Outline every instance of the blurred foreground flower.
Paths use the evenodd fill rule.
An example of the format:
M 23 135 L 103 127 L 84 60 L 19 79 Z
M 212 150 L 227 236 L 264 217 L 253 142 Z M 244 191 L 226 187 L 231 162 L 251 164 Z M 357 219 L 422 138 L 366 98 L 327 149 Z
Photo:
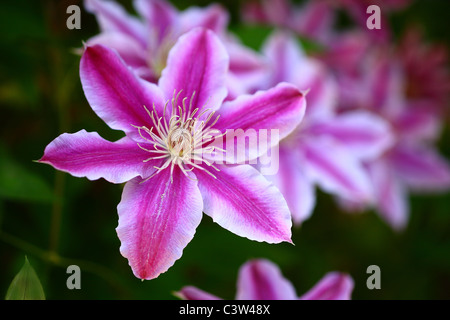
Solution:
M 64 133 L 48 145 L 40 161 L 78 177 L 93 179 L 103 178 L 113 183 L 126 183 L 118 209 L 119 221 L 117 231 L 121 244 L 120 252 L 128 259 L 136 278 L 151 279 L 166 271 L 182 255 L 182 251 L 192 238 L 204 212 L 220 225 L 238 235 L 254 240 L 272 243 L 291 242 L 291 217 L 286 203 L 280 192 L 250 165 L 223 165 L 216 167 L 207 157 L 222 149 L 210 146 L 216 136 L 223 136 L 228 129 L 240 129 L 242 135 L 249 128 L 257 132 L 277 128 L 280 140 L 288 135 L 302 119 L 305 108 L 305 100 L 301 92 L 291 85 L 281 84 L 272 89 L 240 97 L 234 101 L 222 102 L 227 94 L 225 83 L 228 65 L 228 55 L 218 37 L 210 30 L 197 28 L 180 37 L 170 52 L 167 63 L 157 86 L 141 79 L 132 73 L 116 52 L 102 45 L 87 46 L 81 61 L 80 70 L 81 80 L 86 97 L 94 111 L 113 129 L 124 131 L 126 136 L 115 143 L 104 140 L 96 132 L 90 133 L 83 130 L 73 134 Z M 261 150 L 248 147 L 244 150 L 255 159 Z M 237 148 L 233 140 L 226 148 Z M 271 147 L 279 142 L 273 138 Z
M 344 273 L 334 272 L 327 273 L 314 287 L 300 297 L 298 296 L 294 287 L 282 274 L 277 265 L 265 259 L 255 259 L 244 264 L 239 271 L 237 286 L 236 300 L 341 300 L 350 300 L 354 285 L 352 277 Z M 211 294 L 192 286 L 187 286 L 175 293 L 180 299 L 193 300 L 216 300 L 221 298 L 219 298 Z

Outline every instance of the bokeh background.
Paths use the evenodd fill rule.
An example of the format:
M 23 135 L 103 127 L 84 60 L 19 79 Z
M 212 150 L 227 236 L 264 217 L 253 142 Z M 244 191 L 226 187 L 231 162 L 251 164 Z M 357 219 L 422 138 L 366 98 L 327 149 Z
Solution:
M 450 193 L 410 196 L 411 218 L 405 232 L 395 232 L 372 211 L 356 214 L 349 214 L 340 209 L 332 197 L 319 191 L 316 212 L 301 226 L 292 230 L 295 246 L 285 243 L 276 245 L 254 242 L 237 236 L 222 228 L 205 215 L 193 239 L 175 265 L 157 279 L 143 282 L 134 277 L 126 259 L 119 254 L 120 244 L 115 231 L 118 222 L 116 207 L 120 200 L 122 187 L 102 180 L 96 181 L 76 178 L 34 161 L 42 156 L 45 146 L 61 133 L 81 130 L 96 131 L 107 140 L 120 139 L 120 134 L 110 129 L 93 112 L 85 99 L 78 76 L 79 56 L 74 53 L 85 40 L 98 33 L 98 26 L 94 17 L 84 10 L 82 1 L 30 0 L 0 1 L 0 260 L 0 297 L 4 298 L 9 285 L 27 257 L 39 276 L 48 299 L 177 299 L 172 293 L 186 285 L 194 285 L 223 298 L 234 299 L 238 268 L 249 259 L 261 257 L 269 259 L 278 264 L 286 278 L 292 281 L 299 295 L 307 291 L 327 272 L 335 270 L 347 272 L 355 279 L 354 299 L 450 299 Z M 390 18 L 396 36 L 402 34 L 410 23 L 421 25 L 427 40 L 450 46 L 448 23 L 450 16 L 450 0 L 418 0 L 405 10 L 393 13 Z M 248 46 L 258 49 L 272 29 L 259 26 L 243 26 L 239 21 L 241 1 L 220 1 L 231 13 L 231 30 Z M 66 25 L 66 7 L 74 3 L 82 9 L 81 30 L 67 30 Z M 81 268 L 81 290 L 69 290 L 66 286 L 66 268 L 73 263 Z M 381 290 L 368 290 L 366 268 L 373 263 L 381 268 Z M 450 160 L 449 117 L 447 115 L 439 146 L 440 153 Z M 180 9 L 193 5 L 207 6 L 212 1 L 171 1 Z M 118 1 L 132 12 L 131 1 Z

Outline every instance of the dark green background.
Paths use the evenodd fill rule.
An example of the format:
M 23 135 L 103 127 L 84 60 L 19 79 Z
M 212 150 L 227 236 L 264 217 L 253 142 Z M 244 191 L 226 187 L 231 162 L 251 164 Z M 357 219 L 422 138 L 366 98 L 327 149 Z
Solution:
M 340 211 L 331 196 L 318 192 L 318 204 L 312 217 L 300 228 L 293 229 L 294 246 L 286 243 L 275 245 L 253 242 L 224 230 L 205 215 L 193 239 L 175 265 L 157 279 L 143 282 L 134 277 L 125 259 L 119 253 L 119 242 L 116 235 L 117 215 L 116 207 L 120 200 L 122 187 L 106 182 L 75 178 L 45 165 L 32 162 L 42 156 L 45 146 L 62 132 L 96 131 L 109 140 L 120 139 L 120 133 L 110 130 L 91 110 L 82 92 L 78 72 L 79 57 L 71 52 L 99 30 L 94 17 L 82 10 L 82 30 L 67 30 L 66 25 L 66 7 L 71 4 L 82 6 L 81 1 L 7 1 L 0 2 L 0 260 L 0 297 L 4 297 L 8 287 L 27 255 L 40 278 L 48 299 L 177 299 L 171 294 L 185 285 L 193 285 L 224 298 L 234 299 L 238 268 L 250 258 L 265 257 L 279 265 L 284 275 L 293 282 L 300 296 L 329 271 L 338 270 L 350 273 L 355 280 L 354 299 L 450 299 L 450 194 L 411 196 L 411 220 L 405 232 L 396 234 L 373 212 L 350 214 Z M 424 1 L 415 1 L 411 8 L 391 16 L 397 37 L 411 24 L 418 24 L 424 29 L 427 39 L 450 45 L 448 28 L 450 1 Z M 238 24 L 239 1 L 222 1 L 232 14 L 232 28 L 246 44 L 258 49 L 270 28 L 244 27 Z M 80 265 L 82 272 L 82 290 L 66 289 L 66 267 L 71 264 Z M 371 263 L 381 267 L 381 290 L 367 290 L 366 285 L 366 269 Z M 450 159 L 448 117 L 439 147 L 446 158 Z M 174 1 L 179 8 L 187 7 L 187 1 Z M 204 6 L 209 1 L 191 1 Z M 121 1 L 130 9 L 130 2 Z

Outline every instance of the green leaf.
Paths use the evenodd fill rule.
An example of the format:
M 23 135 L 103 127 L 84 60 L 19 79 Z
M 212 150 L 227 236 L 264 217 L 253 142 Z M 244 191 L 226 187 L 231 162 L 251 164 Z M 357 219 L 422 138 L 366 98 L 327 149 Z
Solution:
M 7 292 L 5 299 L 8 300 L 45 300 L 45 295 L 42 286 L 38 277 L 35 271 L 30 264 L 26 256 L 25 258 L 25 262 L 23 266 L 19 272 L 15 277 L 12 282 Z
M 51 202 L 53 199 L 53 192 L 46 182 L 40 176 L 16 163 L 7 153 L 5 149 L 0 146 L 0 197 L 16 200 L 20 200 L 44 202 Z

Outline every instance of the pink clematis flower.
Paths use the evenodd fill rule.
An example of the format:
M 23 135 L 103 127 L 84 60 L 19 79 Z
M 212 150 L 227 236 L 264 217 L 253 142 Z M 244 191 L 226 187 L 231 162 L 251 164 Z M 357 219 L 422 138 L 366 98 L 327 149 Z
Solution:
M 229 91 L 230 100 L 244 92 L 245 86 L 250 86 L 258 78 L 265 68 L 263 60 L 257 53 L 241 44 L 237 38 L 228 33 L 227 28 L 229 18 L 226 10 L 218 4 L 212 4 L 204 8 L 192 7 L 180 12 L 167 1 L 163 0 L 134 0 L 133 4 L 139 17 L 128 14 L 120 5 L 113 1 L 97 0 L 85 0 L 87 10 L 95 14 L 101 29 L 100 34 L 88 40 L 87 45 L 101 44 L 115 49 L 126 63 L 141 77 L 149 81 L 156 83 L 166 65 L 167 57 L 170 50 L 175 43 L 179 36 L 197 27 L 208 28 L 217 34 L 225 45 L 230 58 L 230 70 L 227 84 Z M 239 78 L 239 86 L 235 85 L 235 78 Z
M 240 236 L 270 243 L 291 242 L 291 220 L 288 206 L 279 191 L 250 165 L 216 165 L 207 160 L 207 154 L 220 151 L 208 146 L 214 132 L 224 133 L 230 129 L 255 130 L 278 129 L 280 138 L 287 136 L 301 120 L 305 109 L 305 100 L 301 92 L 291 85 L 286 84 L 229 102 L 222 102 L 227 94 L 225 83 L 228 65 L 228 55 L 220 40 L 211 30 L 197 28 L 180 37 L 169 53 L 167 65 L 157 85 L 142 80 L 133 73 L 115 51 L 101 45 L 87 46 L 81 59 L 80 70 L 81 82 L 87 99 L 94 111 L 113 129 L 123 131 L 126 136 L 115 142 L 106 141 L 95 132 L 89 133 L 83 130 L 73 134 L 64 133 L 48 145 L 40 162 L 49 164 L 76 177 L 86 177 L 91 180 L 103 178 L 112 183 L 126 182 L 118 208 L 119 220 L 117 231 L 121 243 L 120 252 L 127 258 L 136 278 L 151 279 L 168 270 L 181 255 L 184 248 L 192 238 L 204 212 L 221 226 Z M 273 138 L 272 144 L 279 143 Z
M 352 277 L 347 274 L 338 272 L 332 272 L 328 273 L 311 289 L 300 297 L 296 293 L 296 291 L 292 284 L 282 274 L 277 265 L 265 259 L 255 259 L 246 263 L 240 268 L 238 278 L 236 300 L 336 300 L 350 300 L 354 285 Z M 175 294 L 182 299 L 189 300 L 218 300 L 220 298 L 195 287 L 191 286 L 186 286 Z
M 274 175 L 268 176 L 285 196 L 295 223 L 299 224 L 310 216 L 315 206 L 315 184 L 326 191 L 344 198 L 369 203 L 374 200 L 369 177 L 360 160 L 376 157 L 386 150 L 392 142 L 392 136 L 387 123 L 379 117 L 368 112 L 361 111 L 338 115 L 336 111 L 337 103 L 337 89 L 335 81 L 320 62 L 307 56 L 302 50 L 293 36 L 286 32 L 276 32 L 267 41 L 263 50 L 271 63 L 272 70 L 261 84 L 261 88 L 269 88 L 280 82 L 285 81 L 293 84 L 302 90 L 308 90 L 308 105 L 304 119 L 297 129 L 285 139 L 280 142 L 279 153 L 280 170 Z
M 370 176 L 375 194 L 375 206 L 383 219 L 389 223 L 395 230 L 403 230 L 407 224 L 409 216 L 408 200 L 407 196 L 409 191 L 418 192 L 444 191 L 450 189 L 450 167 L 447 161 L 435 151 L 434 143 L 439 137 L 441 119 L 435 108 L 431 107 L 434 95 L 429 101 L 426 94 L 421 100 L 414 96 L 409 96 L 407 83 L 413 79 L 406 71 L 404 67 L 408 65 L 408 61 L 399 60 L 398 57 L 384 47 L 372 47 L 360 62 L 358 71 L 350 75 L 346 72 L 336 75 L 346 81 L 340 81 L 341 86 L 347 88 L 346 104 L 342 108 L 344 116 L 348 109 L 364 109 L 382 117 L 388 122 L 394 133 L 394 142 L 391 147 L 378 157 L 366 161 L 365 165 Z M 351 90 L 360 90 L 358 95 L 350 95 Z

